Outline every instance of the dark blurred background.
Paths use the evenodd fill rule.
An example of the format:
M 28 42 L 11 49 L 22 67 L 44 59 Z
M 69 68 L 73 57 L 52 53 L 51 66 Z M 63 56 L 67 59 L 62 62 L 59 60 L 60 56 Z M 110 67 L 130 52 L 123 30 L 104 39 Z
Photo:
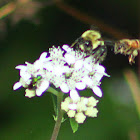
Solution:
M 79 37 L 82 33 L 91 27 L 91 25 L 98 27 L 104 38 L 114 40 L 125 38 L 139 38 L 139 19 L 140 15 L 139 8 L 139 4 L 138 0 L 97 0 L 67 0 L 63 1 L 57 0 L 0 0 L 0 59 L 0 73 L 1 77 L 0 96 L 0 140 L 49 140 L 54 126 L 53 114 L 54 114 L 50 93 L 46 93 L 42 96 L 31 99 L 24 97 L 24 89 L 20 89 L 14 92 L 12 88 L 14 83 L 19 80 L 19 71 L 14 69 L 16 65 L 22 64 L 26 61 L 33 63 L 40 55 L 44 51 L 48 51 L 48 48 L 54 45 L 57 46 L 62 46 L 63 44 L 67 44 L 71 45 L 75 39 Z M 135 64 L 131 65 L 128 62 L 128 56 L 116 55 L 108 48 L 108 55 L 103 64 L 106 68 L 106 72 L 112 77 L 104 77 L 102 81 L 101 87 L 104 93 L 104 97 L 99 99 L 100 101 L 98 105 L 99 113 L 97 118 L 87 118 L 86 122 L 80 126 L 78 131 L 73 135 L 68 119 L 62 124 L 58 139 L 59 140 L 109 140 L 140 140 L 140 102 L 139 98 L 140 94 L 140 85 L 139 81 L 140 71 L 140 57 L 138 56 L 135 61 Z

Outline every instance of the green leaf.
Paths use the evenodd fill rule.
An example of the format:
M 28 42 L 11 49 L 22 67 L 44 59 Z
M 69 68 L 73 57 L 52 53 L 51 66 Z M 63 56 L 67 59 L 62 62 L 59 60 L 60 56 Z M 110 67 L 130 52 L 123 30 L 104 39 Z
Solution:
M 54 121 L 58 121 L 57 120 L 58 117 L 54 115 L 53 114 Z M 63 116 L 62 119 L 61 123 L 65 122 L 66 120 Z
M 78 124 L 75 120 L 74 118 L 70 118 L 70 124 L 74 134 L 78 129 L 79 125 Z
M 53 115 L 54 120 L 57 121 L 57 116 Z
M 66 120 L 63 116 L 61 123 L 62 121 L 62 123 L 66 121 L 67 119 Z

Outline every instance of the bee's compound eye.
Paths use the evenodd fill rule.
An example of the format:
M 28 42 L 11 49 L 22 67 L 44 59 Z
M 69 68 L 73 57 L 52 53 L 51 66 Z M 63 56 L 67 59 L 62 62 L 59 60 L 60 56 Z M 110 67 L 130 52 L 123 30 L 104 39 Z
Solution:
M 92 46 L 91 41 L 85 41 L 84 44 L 86 47 L 91 47 Z
M 87 45 L 89 45 L 89 41 L 85 41 L 85 45 L 89 46 Z

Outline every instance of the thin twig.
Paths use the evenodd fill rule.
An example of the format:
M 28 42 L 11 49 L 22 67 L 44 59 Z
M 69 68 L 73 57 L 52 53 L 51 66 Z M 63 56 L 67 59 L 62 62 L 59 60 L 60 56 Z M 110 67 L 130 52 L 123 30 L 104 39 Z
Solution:
M 4 6 L 0 8 L 0 19 L 1 19 L 13 12 L 16 8 L 16 3 L 15 2 L 11 2 L 9 3 Z
M 33 0 L 18 0 L 14 2 L 9 2 L 9 3 L 5 5 L 0 8 L 0 19 L 2 19 L 12 13 L 18 8 L 23 5 L 27 4 L 31 1 Z M 43 4 L 41 5 L 48 6 L 55 4 L 53 3 L 55 2 L 51 0 L 46 2 L 42 2 Z
M 92 24 L 96 25 L 103 31 L 111 35 L 117 39 L 128 38 L 132 38 L 131 36 L 125 33 L 124 33 L 118 29 L 115 28 L 108 24 L 106 24 L 101 20 L 98 19 L 94 17 L 94 18 L 88 15 L 83 12 L 80 11 L 75 8 L 74 8 L 71 6 L 59 0 L 55 0 L 57 7 L 64 11 L 66 13 L 70 15 L 83 22 L 84 23 L 92 25 Z

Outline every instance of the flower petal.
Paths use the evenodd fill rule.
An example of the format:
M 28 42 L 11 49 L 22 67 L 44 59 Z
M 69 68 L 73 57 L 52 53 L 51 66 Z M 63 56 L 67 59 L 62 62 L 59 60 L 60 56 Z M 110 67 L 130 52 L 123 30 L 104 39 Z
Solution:
M 17 69 L 22 70 L 20 69 L 27 70 L 27 66 L 23 65 L 19 65 L 15 67 Z
M 100 73 L 95 73 L 94 76 L 96 80 L 96 81 L 100 82 L 100 81 L 103 77 L 104 75 Z
M 69 110 L 67 114 L 69 116 L 67 117 L 73 118 L 75 116 L 76 112 L 75 110 Z
M 49 85 L 49 82 L 47 81 L 42 81 L 38 88 L 36 90 L 36 94 L 37 96 L 41 96 L 43 92 L 44 92 L 48 89 Z
M 85 121 L 86 117 L 82 112 L 78 112 L 75 116 L 75 119 L 77 123 L 83 123 Z
M 85 63 L 84 66 L 90 73 L 92 71 L 92 67 L 91 64 Z
M 63 45 L 62 47 L 65 51 L 70 52 L 71 50 L 71 48 L 67 45 Z
M 34 66 L 35 70 L 38 70 L 43 68 L 43 64 L 42 61 L 40 61 L 39 59 L 34 62 Z
M 70 96 L 73 101 L 77 101 L 81 98 L 80 97 L 77 91 L 75 90 L 71 90 L 70 92 Z
M 60 87 L 60 90 L 61 88 L 62 92 L 67 93 L 69 92 L 69 89 L 67 84 L 66 83 L 62 83 Z
M 92 89 L 92 90 L 95 94 L 96 95 L 99 97 L 102 97 L 103 95 L 102 91 L 98 86 L 94 86 Z
M 75 103 L 71 103 L 73 104 L 69 104 L 68 107 L 70 110 L 76 110 L 77 108 L 77 104 Z
M 82 82 L 83 82 L 88 86 L 90 87 L 93 83 L 92 79 L 89 78 L 91 77 L 85 76 L 84 76 L 82 80 Z
M 76 88 L 80 90 L 82 90 L 86 88 L 86 84 L 83 82 L 77 82 L 75 85 Z
M 83 65 L 83 60 L 78 60 L 76 61 L 74 66 L 76 70 L 81 69 Z
M 73 55 L 69 54 L 65 54 L 65 61 L 69 64 L 74 64 L 75 62 L 75 57 Z
M 27 89 L 24 91 L 26 92 L 25 97 L 31 98 L 35 96 L 36 94 L 35 95 L 35 90 L 31 90 Z
M 47 52 L 43 52 L 40 56 L 40 57 L 38 58 L 42 60 L 46 58 L 47 54 Z
M 55 70 L 54 69 L 54 67 L 52 63 L 51 62 L 47 62 L 49 63 L 46 63 L 43 67 L 48 70 L 51 71 Z
M 54 74 L 58 76 L 62 75 L 63 71 L 63 67 L 59 66 L 61 65 L 56 65 L 58 66 L 55 66 Z
M 97 73 L 105 73 L 105 68 L 103 66 L 99 65 L 96 66 Z
M 16 82 L 13 87 L 13 90 L 15 90 L 19 89 L 22 85 L 20 82 Z

